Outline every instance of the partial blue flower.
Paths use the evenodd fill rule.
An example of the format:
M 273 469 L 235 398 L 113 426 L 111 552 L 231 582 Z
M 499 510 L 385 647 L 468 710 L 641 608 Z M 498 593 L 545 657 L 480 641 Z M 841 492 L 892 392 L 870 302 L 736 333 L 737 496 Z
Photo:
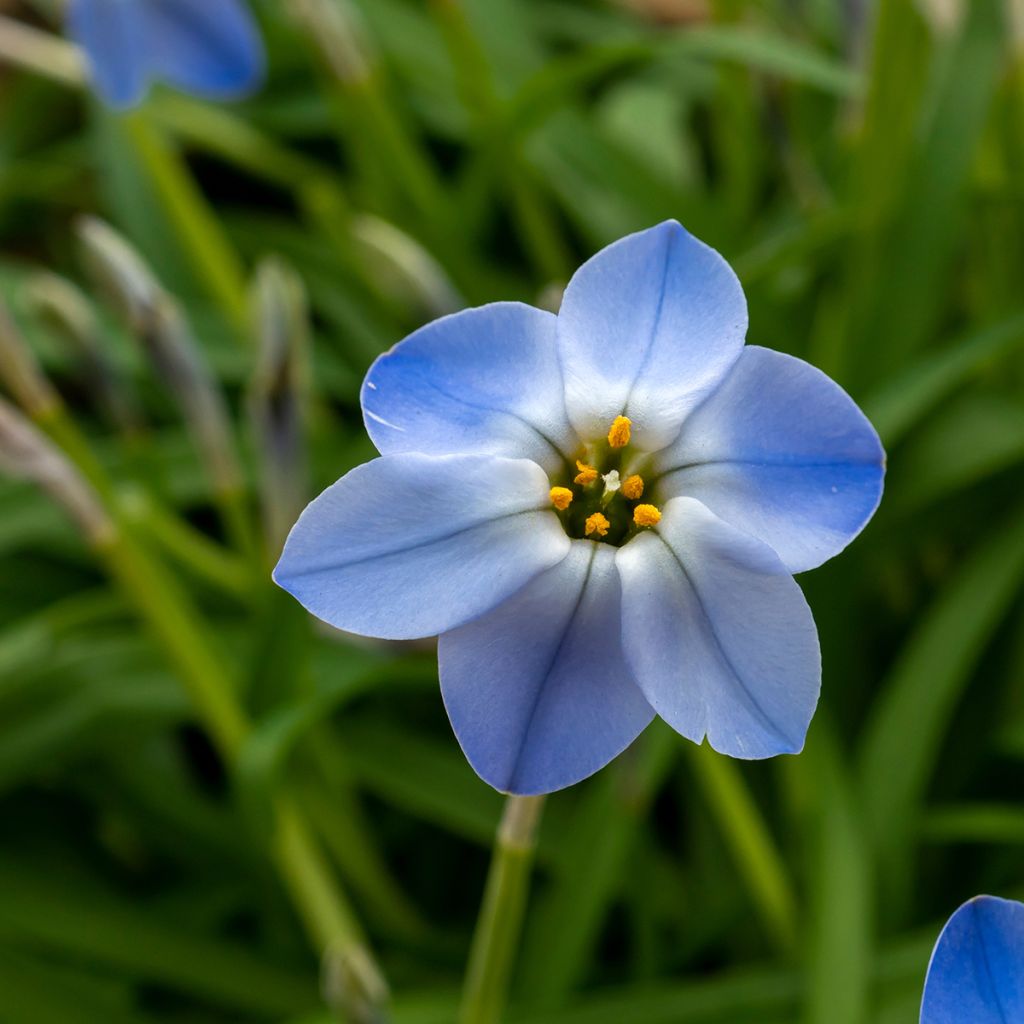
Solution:
M 366 426 L 382 457 L 347 474 L 310 505 L 288 539 L 274 578 L 316 615 L 340 629 L 374 637 L 409 638 L 439 634 L 440 687 L 452 725 L 467 758 L 481 777 L 499 790 L 529 795 L 564 788 L 595 772 L 629 745 L 657 713 L 683 735 L 737 758 L 761 758 L 800 751 L 817 702 L 821 670 L 815 622 L 792 574 L 817 566 L 843 549 L 862 529 L 881 500 L 885 457 L 875 430 L 841 388 L 800 359 L 744 344 L 748 313 L 740 284 L 722 257 L 671 221 L 613 243 L 579 269 L 557 316 L 517 303 L 495 303 L 432 322 L 376 360 L 361 392 Z
M 968 901 L 955 912 L 943 929 L 933 952 L 926 979 L 920 1019 L 921 1024 L 1008 1024 L 1024 1020 L 1024 903 L 983 895 Z
M 96 89 L 104 100 L 116 108 L 128 108 L 140 103 L 152 81 L 160 80 L 197 96 L 217 100 L 236 99 L 253 91 L 261 83 L 264 72 L 264 52 L 254 19 L 242 0 L 70 0 L 67 15 L 68 33 L 84 51 Z

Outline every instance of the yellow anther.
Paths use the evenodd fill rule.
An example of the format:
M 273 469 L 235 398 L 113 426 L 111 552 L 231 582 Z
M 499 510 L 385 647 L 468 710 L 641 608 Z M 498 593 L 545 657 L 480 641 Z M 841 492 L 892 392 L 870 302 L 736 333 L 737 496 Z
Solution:
M 551 501 L 555 508 L 561 511 L 567 509 L 573 500 L 574 494 L 569 488 L 558 486 L 550 488 L 549 496 Z
M 622 495 L 630 500 L 637 500 L 643 495 L 644 489 L 644 480 L 638 475 L 632 475 L 625 480 L 621 486 Z
M 576 465 L 579 472 L 573 482 L 585 486 L 590 484 L 597 480 L 599 473 L 595 468 L 577 460 Z
M 600 537 L 604 537 L 607 533 L 610 527 L 610 521 L 602 514 L 598 512 L 588 517 L 585 524 L 585 535 L 589 536 L 596 533 Z
M 658 508 L 653 505 L 647 504 L 640 504 L 634 510 L 634 521 L 637 526 L 644 527 L 652 527 L 657 525 L 660 521 L 661 517 L 661 513 Z
M 629 444 L 631 437 L 631 419 L 621 415 L 616 417 L 612 424 L 608 434 L 608 443 L 613 448 L 622 448 Z

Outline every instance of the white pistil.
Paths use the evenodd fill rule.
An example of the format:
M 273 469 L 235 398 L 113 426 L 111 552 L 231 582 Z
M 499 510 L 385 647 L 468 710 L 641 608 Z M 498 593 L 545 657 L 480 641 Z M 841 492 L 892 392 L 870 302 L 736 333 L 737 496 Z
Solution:
M 601 501 L 602 506 L 606 506 L 620 489 L 621 485 L 620 475 L 618 471 L 613 469 L 602 477 L 604 484 L 604 490 Z

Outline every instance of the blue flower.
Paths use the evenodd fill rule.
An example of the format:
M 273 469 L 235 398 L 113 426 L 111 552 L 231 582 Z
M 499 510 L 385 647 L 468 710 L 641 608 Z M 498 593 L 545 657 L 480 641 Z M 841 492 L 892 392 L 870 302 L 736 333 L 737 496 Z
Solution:
M 429 323 L 375 362 L 361 393 L 366 426 L 382 456 L 339 479 L 304 511 L 288 540 L 274 578 L 314 614 L 345 631 L 394 639 L 439 635 L 440 678 L 447 711 L 464 752 L 482 778 L 499 790 L 523 794 L 554 791 L 587 777 L 624 750 L 657 714 L 685 736 L 735 757 L 760 758 L 801 749 L 819 694 L 820 660 L 815 623 L 792 574 L 813 568 L 842 550 L 869 520 L 881 496 L 884 456 L 877 434 L 849 397 L 822 373 L 798 359 L 744 343 L 748 312 L 739 282 L 724 260 L 673 221 L 615 242 L 586 263 L 569 282 L 559 315 L 507 301 L 469 310 Z
M 933 952 L 926 979 L 920 1019 L 921 1024 L 1007 1024 L 1024 1021 L 1024 904 L 990 896 L 978 896 L 961 906 L 949 920 L 940 935 Z
M 255 22 L 242 0 L 70 0 L 67 15 L 68 32 L 84 51 L 96 89 L 110 105 L 126 109 L 139 103 L 153 80 L 161 79 L 183 90 L 210 99 L 235 99 L 257 88 L 264 74 L 264 54 Z

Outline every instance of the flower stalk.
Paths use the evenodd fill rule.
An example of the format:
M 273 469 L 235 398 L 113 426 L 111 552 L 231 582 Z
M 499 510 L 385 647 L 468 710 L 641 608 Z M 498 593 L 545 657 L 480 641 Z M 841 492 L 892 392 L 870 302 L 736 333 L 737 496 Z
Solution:
M 468 963 L 458 1024 L 497 1024 L 501 1019 L 506 1002 L 510 978 L 520 938 L 539 823 L 544 803 L 544 796 L 513 796 L 507 798 L 497 834 L 494 852 Z

